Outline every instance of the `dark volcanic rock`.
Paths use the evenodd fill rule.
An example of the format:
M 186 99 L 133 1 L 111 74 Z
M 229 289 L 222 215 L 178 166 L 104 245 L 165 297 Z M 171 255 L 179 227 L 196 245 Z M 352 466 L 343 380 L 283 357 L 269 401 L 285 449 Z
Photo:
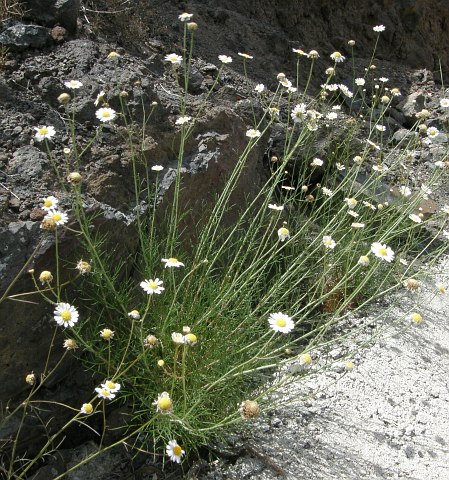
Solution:
M 45 27 L 34 25 L 27 25 L 19 24 L 9 27 L 0 34 L 0 44 L 12 51 L 22 51 L 31 47 L 34 48 L 43 48 L 50 42 L 49 30 Z
M 54 24 L 59 24 L 71 32 L 76 32 L 77 21 L 80 5 L 80 0 L 25 0 L 24 5 L 26 13 L 25 17 L 34 21 L 50 27 L 56 26 Z

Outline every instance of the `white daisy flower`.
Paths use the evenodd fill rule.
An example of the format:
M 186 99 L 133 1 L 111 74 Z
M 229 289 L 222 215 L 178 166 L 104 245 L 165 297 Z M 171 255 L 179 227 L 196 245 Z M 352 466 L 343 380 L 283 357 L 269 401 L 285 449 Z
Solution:
M 98 395 L 96 396 L 99 398 L 110 400 L 114 399 L 116 395 L 107 388 L 102 387 L 98 387 L 94 389 L 96 391 Z
M 164 58 L 164 60 L 173 64 L 174 65 L 180 65 L 183 59 L 181 56 L 174 53 L 172 53 L 167 55 Z
M 449 108 L 449 98 L 444 98 L 440 100 L 440 106 L 444 108 Z
M 365 255 L 362 256 L 361 255 L 358 261 L 358 265 L 364 266 L 368 266 L 370 262 L 369 257 Z
M 292 331 L 294 327 L 294 323 L 292 319 L 287 315 L 280 312 L 276 313 L 271 313 L 268 320 L 269 324 L 273 331 L 283 333 L 288 333 Z
M 374 242 L 371 246 L 371 252 L 377 257 L 388 262 L 392 262 L 394 259 L 395 254 L 394 253 L 392 249 L 385 244 L 383 244 L 379 242 Z
M 416 223 L 421 223 L 422 221 L 421 217 L 419 215 L 415 214 L 410 214 L 409 217 L 409 219 Z
M 284 208 L 285 207 L 281 205 L 279 206 L 275 204 L 269 204 L 268 207 L 270 209 L 278 211 L 282 211 Z
M 186 340 L 183 334 L 177 332 L 173 332 L 171 336 L 172 340 L 175 344 L 180 345 L 186 343 Z
M 190 20 L 193 16 L 193 14 L 185 13 L 183 13 L 179 15 L 178 18 L 181 22 L 186 22 Z
M 333 195 L 333 191 L 332 190 L 325 187 L 322 187 L 322 191 L 323 195 L 329 196 L 329 197 Z
M 261 132 L 258 130 L 254 129 L 250 129 L 246 132 L 246 136 L 250 138 L 257 138 L 261 136 Z
M 355 80 L 355 84 L 358 86 L 364 86 L 366 82 L 364 78 L 356 78 Z
M 244 58 L 245 59 L 253 59 L 253 56 L 250 55 L 245 53 L 238 52 L 238 55 Z
M 290 238 L 290 233 L 288 229 L 284 227 L 280 227 L 282 228 L 279 228 L 277 233 L 278 233 L 279 240 L 282 242 L 286 241 L 285 240 Z
M 330 55 L 330 58 L 336 62 L 336 63 L 340 63 L 344 61 L 345 59 L 345 58 L 340 52 L 336 51 Z
M 336 166 L 337 170 L 342 171 L 344 171 L 346 169 L 345 165 L 342 164 L 338 162 L 337 161 Z
M 232 62 L 232 58 L 229 56 L 223 55 L 219 55 L 218 58 L 223 64 L 228 64 Z
M 107 380 L 100 386 L 104 389 L 108 389 L 111 393 L 115 393 L 119 391 L 121 387 L 122 386 L 118 383 L 113 382 L 109 380 Z
M 406 186 L 400 186 L 399 189 L 399 193 L 403 196 L 407 198 L 407 197 L 411 196 L 412 192 L 410 188 Z
M 259 92 L 259 94 L 263 92 L 265 88 L 264 84 L 257 84 L 255 88 L 254 89 L 258 94 Z
M 366 226 L 364 225 L 366 224 L 362 223 L 355 222 L 351 224 L 351 227 L 354 228 L 358 229 L 363 228 Z
M 388 82 L 389 79 L 385 77 L 380 77 L 379 80 L 380 82 L 384 83 Z
M 318 158 L 314 158 L 311 163 L 310 165 L 313 167 L 318 167 L 323 165 L 324 163 L 324 161 Z
M 155 165 L 151 167 L 151 170 L 154 171 L 159 172 L 163 170 L 164 168 L 163 166 L 159 165 Z
M 104 101 L 104 97 L 105 93 L 103 90 L 97 95 L 95 102 L 94 100 L 94 105 L 97 106 L 101 103 L 105 102 Z
M 349 209 L 348 209 L 346 213 L 351 216 L 355 218 L 359 217 L 359 214 L 353 210 Z
M 49 139 L 55 135 L 56 133 L 55 128 L 52 126 L 44 126 L 40 127 L 34 127 L 35 132 L 36 131 L 35 135 L 35 139 L 38 141 L 42 141 L 45 139 Z
M 385 31 L 385 26 L 383 25 L 378 25 L 373 27 L 373 31 L 379 33 Z
M 173 257 L 171 257 L 167 259 L 162 259 L 162 263 L 163 261 L 165 264 L 165 268 L 177 267 L 179 267 L 177 268 L 186 266 L 181 262 L 179 261 L 175 258 Z
M 67 88 L 74 89 L 78 89 L 82 87 L 83 86 L 82 82 L 75 80 L 72 80 L 64 82 L 64 84 Z
M 46 211 L 54 210 L 57 205 L 60 202 L 53 196 L 48 196 L 43 199 L 43 204 L 42 209 Z
M 322 242 L 326 249 L 330 249 L 332 250 L 335 248 L 336 244 L 337 243 L 333 240 L 331 236 L 323 236 Z
M 166 288 L 162 287 L 163 281 L 156 278 L 155 280 L 149 279 L 151 280 L 145 280 L 140 283 L 140 287 L 148 294 L 150 295 L 155 294 L 161 294 L 165 289 Z
M 439 131 L 436 127 L 429 127 L 427 130 L 427 136 L 429 139 L 433 139 L 437 137 L 438 136 L 440 132 Z
M 176 120 L 175 124 L 178 125 L 182 125 L 189 122 L 191 119 L 191 117 L 189 116 L 181 116 Z
M 62 211 L 51 208 L 47 211 L 47 215 L 43 218 L 48 219 L 52 219 L 59 227 L 59 225 L 63 225 L 68 222 L 68 215 Z
M 356 199 L 351 197 L 352 198 L 345 198 L 344 200 L 347 205 L 349 209 L 354 209 L 358 202 Z
M 113 120 L 117 116 L 116 111 L 110 108 L 101 108 L 97 110 L 95 116 L 96 114 L 97 119 L 101 121 L 102 122 L 108 122 Z
M 302 104 L 297 104 L 293 109 L 290 115 L 294 122 L 298 122 L 304 119 L 307 109 L 305 103 L 300 103 Z
M 87 403 L 83 404 L 80 410 L 80 412 L 86 415 L 93 413 L 93 407 L 91 403 Z
M 377 130 L 381 132 L 385 132 L 386 131 L 386 127 L 383 125 L 376 125 L 375 129 L 376 127 L 376 131 Z
M 54 314 L 54 319 L 59 326 L 68 327 L 72 327 L 78 322 L 79 314 L 75 307 L 67 303 L 59 303 L 56 307 Z
M 182 448 L 177 442 L 176 440 L 170 440 L 166 447 L 166 452 L 167 454 L 173 462 L 177 463 L 181 463 L 182 456 L 186 453 L 185 452 Z

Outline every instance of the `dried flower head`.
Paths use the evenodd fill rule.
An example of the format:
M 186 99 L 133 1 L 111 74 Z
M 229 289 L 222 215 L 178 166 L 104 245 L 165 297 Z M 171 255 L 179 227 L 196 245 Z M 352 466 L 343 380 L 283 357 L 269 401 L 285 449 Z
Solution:
M 82 181 L 82 177 L 80 173 L 78 172 L 70 172 L 67 177 L 67 180 L 69 183 L 78 184 Z
M 134 320 L 140 320 L 141 317 L 139 311 L 137 310 L 133 310 L 128 313 L 128 317 L 129 317 Z
M 79 260 L 76 266 L 76 268 L 80 273 L 82 275 L 90 273 L 92 269 L 91 265 L 88 262 L 81 259 L 82 260 Z
M 63 348 L 64 348 L 67 350 L 74 350 L 78 348 L 78 345 L 76 341 L 72 339 L 66 339 L 63 344 Z
M 405 280 L 403 284 L 406 289 L 412 292 L 418 292 L 421 286 L 421 283 L 417 280 L 413 278 L 408 278 L 410 279 Z
M 158 345 L 159 342 L 156 336 L 152 335 L 148 335 L 144 340 L 144 345 L 147 347 L 152 348 Z
M 40 228 L 44 230 L 51 231 L 52 231 L 56 230 L 57 226 L 57 225 L 54 219 L 52 218 L 44 217 L 44 218 L 41 223 Z
M 157 400 L 152 404 L 157 407 L 157 411 L 164 414 L 170 413 L 173 409 L 173 405 L 172 401 L 168 392 L 161 392 L 163 393 L 159 394 Z
M 67 93 L 63 92 L 65 93 L 60 94 L 57 98 L 57 100 L 60 104 L 64 105 L 70 102 L 71 98 L 71 96 Z
M 49 283 L 51 283 L 53 280 L 53 276 L 50 271 L 42 271 L 39 276 L 39 279 L 42 284 Z
M 25 378 L 26 383 L 32 386 L 36 383 L 36 377 L 34 373 L 29 373 L 31 374 L 27 374 Z
M 261 410 L 257 402 L 255 401 L 250 400 L 246 400 L 241 403 L 239 410 L 241 415 L 243 419 L 248 420 L 256 418 L 260 416 Z

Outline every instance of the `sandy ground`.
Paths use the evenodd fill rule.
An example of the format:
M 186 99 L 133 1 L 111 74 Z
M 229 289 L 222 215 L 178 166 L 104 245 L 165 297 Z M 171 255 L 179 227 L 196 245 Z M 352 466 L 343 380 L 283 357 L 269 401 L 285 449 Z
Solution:
M 436 294 L 435 282 L 449 279 L 449 257 L 444 259 L 423 284 L 417 295 L 402 290 L 387 304 L 375 305 L 367 317 L 352 319 L 347 326 L 348 332 L 356 326 L 364 327 L 331 351 L 317 353 L 314 368 L 327 364 L 331 366 L 326 371 L 298 379 L 280 394 L 279 404 L 287 397 L 292 398 L 270 416 L 261 416 L 243 440 L 244 453 L 233 466 L 218 465 L 204 479 L 273 479 L 278 478 L 319 480 L 348 479 L 386 479 L 449 480 L 449 292 Z M 380 328 L 383 335 L 355 353 L 350 353 L 353 346 L 370 338 Z M 420 325 L 411 325 L 407 316 L 411 310 L 420 312 L 424 320 Z M 347 371 L 344 366 L 347 358 L 351 358 L 355 365 L 353 370 Z M 386 319 L 377 319 L 375 314 L 386 310 Z

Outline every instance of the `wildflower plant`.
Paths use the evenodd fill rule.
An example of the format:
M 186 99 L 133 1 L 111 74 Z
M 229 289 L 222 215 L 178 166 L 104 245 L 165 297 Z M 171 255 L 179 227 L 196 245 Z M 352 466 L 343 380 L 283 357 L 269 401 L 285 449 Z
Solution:
M 173 52 L 164 58 L 176 81 L 181 100 L 174 127 L 179 131 L 173 199 L 165 213 L 165 228 L 156 222 L 156 212 L 161 207 L 158 186 L 164 167 L 143 162 L 143 148 L 132 134 L 133 120 L 124 95 L 120 95 L 121 113 L 104 106 L 96 110 L 98 129 L 88 145 L 95 144 L 107 122 L 120 124 L 130 134 L 124 137 L 132 156 L 137 233 L 140 246 L 134 258 L 117 261 L 104 245 L 105 241 L 91 227 L 94 219 L 83 209 L 83 181 L 66 181 L 69 171 L 51 162 L 58 171 L 58 179 L 73 203 L 71 211 L 60 209 L 57 195 L 45 197 L 42 235 L 54 234 L 57 246 L 59 230 L 74 222 L 85 250 L 75 269 L 83 303 L 64 297 L 58 253 L 55 272 L 43 271 L 34 281 L 37 293 L 54 308 L 53 319 L 67 336 L 62 355 L 74 355 L 98 378 L 82 405 L 68 405 L 75 415 L 41 447 L 38 456 L 19 463 L 18 469 L 13 449 L 7 478 L 25 478 L 41 456 L 49 453 L 72 423 L 88 425 L 88 418 L 100 412 L 103 416 L 98 452 L 89 455 L 82 464 L 112 447 L 104 443 L 107 426 L 105 405 L 128 405 L 132 414 L 124 416 L 119 442 L 138 451 L 158 452 L 163 458 L 179 464 L 237 423 L 260 416 L 269 405 L 269 392 L 314 369 L 314 355 L 310 353 L 337 323 L 390 291 L 403 288 L 407 279 L 420 276 L 418 267 L 424 259 L 431 265 L 445 249 L 444 243 L 436 247 L 438 238 L 446 234 L 449 206 L 444 206 L 432 218 L 432 229 L 426 229 L 430 221 L 413 216 L 421 201 L 444 171 L 437 168 L 422 190 L 401 169 L 404 152 L 414 148 L 414 138 L 391 148 L 383 128 L 390 104 L 367 98 L 361 88 L 372 79 L 361 72 L 355 72 L 354 92 L 344 85 L 328 83 L 346 57 L 339 52 L 332 53 L 333 66 L 315 99 L 306 95 L 317 53 L 294 50 L 297 62 L 311 62 L 305 91 L 301 92 L 282 73 L 273 92 L 245 80 L 249 96 L 261 104 L 261 119 L 252 114 L 242 135 L 247 143 L 204 221 L 198 226 L 194 243 L 187 245 L 183 236 L 182 218 L 189 213 L 181 201 L 183 162 L 198 116 L 208 105 L 223 69 L 233 58 L 222 54 L 216 79 L 197 111 L 189 105 L 188 84 L 196 28 L 188 28 L 191 13 L 178 16 L 184 30 L 182 55 Z M 235 210 L 232 196 L 254 149 L 267 137 L 274 122 L 284 133 L 262 187 L 242 206 L 231 226 L 223 221 L 227 212 Z M 344 103 L 351 114 L 354 99 L 362 101 L 359 116 L 367 122 L 348 121 L 344 135 L 321 160 L 315 147 L 317 139 L 340 114 Z M 67 101 L 66 106 L 75 166 L 79 169 L 84 150 L 76 147 L 76 124 Z M 380 196 L 382 182 L 392 179 L 392 172 L 400 172 L 399 193 L 393 201 Z M 58 134 L 52 127 L 37 127 L 35 137 L 51 150 L 47 140 Z M 40 387 L 34 376 L 28 399 L 16 408 L 25 413 Z M 83 86 L 77 79 L 64 83 L 73 94 Z M 237 53 L 245 68 L 255 59 L 247 53 Z M 54 372 L 45 365 L 41 377 L 42 383 Z M 413 324 L 423 319 L 415 313 L 408 316 Z M 144 126 L 152 121 L 152 109 L 144 120 Z M 432 141 L 435 132 L 419 137 Z M 137 170 L 137 164 L 146 166 L 143 175 Z M 380 34 L 385 28 L 380 25 L 373 30 Z M 293 360 L 299 368 L 286 368 Z M 424 120 L 417 119 L 415 131 Z M 365 167 L 369 174 L 360 179 Z M 136 275 L 125 277 L 131 269 Z

